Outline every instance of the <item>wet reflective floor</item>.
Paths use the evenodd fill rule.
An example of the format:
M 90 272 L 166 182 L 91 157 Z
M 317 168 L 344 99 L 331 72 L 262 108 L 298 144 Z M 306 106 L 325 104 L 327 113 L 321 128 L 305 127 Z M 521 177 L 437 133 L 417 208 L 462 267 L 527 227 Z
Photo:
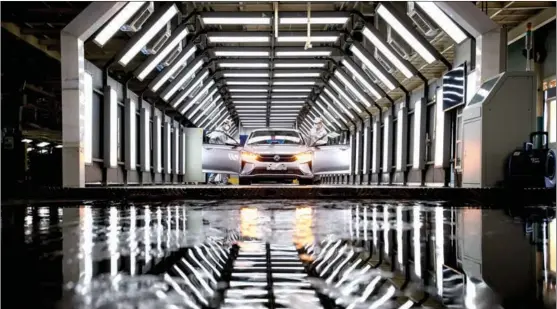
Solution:
M 2 208 L 2 305 L 24 308 L 313 308 L 555 308 L 555 281 L 556 263 L 555 208 L 536 207 L 519 210 L 501 210 L 474 208 L 456 208 L 447 203 L 401 202 L 234 201 L 230 202 L 185 202 L 161 205 L 148 204 L 114 204 L 76 205 L 72 207 L 38 207 L 16 206 Z

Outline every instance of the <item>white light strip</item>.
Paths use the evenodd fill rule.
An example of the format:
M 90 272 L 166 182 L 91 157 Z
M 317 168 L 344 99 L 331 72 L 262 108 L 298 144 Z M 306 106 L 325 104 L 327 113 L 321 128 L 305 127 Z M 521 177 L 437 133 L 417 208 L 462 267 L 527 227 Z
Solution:
M 313 90 L 309 88 L 289 89 L 277 89 L 275 88 L 271 90 L 274 92 L 310 92 Z
M 369 143 L 369 136 L 368 138 L 369 132 L 369 128 L 370 127 L 366 126 L 364 128 L 364 141 L 363 145 L 364 149 L 363 154 L 363 173 L 365 176 L 368 172 L 368 163 Z
M 380 142 L 379 138 L 381 138 L 379 130 L 378 120 L 373 120 L 373 130 L 372 135 L 373 133 L 372 150 L 372 173 L 378 173 L 379 167 L 379 155 L 378 157 L 379 152 Z
M 282 95 L 274 95 L 274 93 L 271 97 L 274 99 L 289 99 L 302 98 L 306 98 L 307 96 L 307 94 L 300 94 Z
M 354 117 L 352 113 L 347 109 L 345 105 L 338 100 L 327 88 L 324 88 L 324 91 L 328 96 L 336 105 L 342 109 L 344 113 L 350 117 L 352 119 L 354 119 Z M 323 101 L 327 101 L 325 100 L 322 98 Z M 334 108 L 333 110 L 335 110 Z
M 366 27 L 364 27 L 363 32 L 364 36 L 388 59 L 406 78 L 411 78 L 413 75 L 409 67 L 402 62 L 396 56 L 387 46 Z
M 319 62 L 311 63 L 291 63 L 277 62 L 279 63 L 274 63 L 274 67 L 277 68 L 321 68 L 325 67 L 326 63 L 327 62 L 317 63 Z
M 360 171 L 359 172 L 360 156 L 360 152 L 359 154 L 360 148 L 360 136 L 361 132 L 362 131 L 356 130 L 356 136 L 355 134 L 356 144 L 356 149 L 355 168 L 355 175 L 359 175 Z
M 250 63 L 230 62 L 221 62 L 217 64 L 219 65 L 218 66 L 222 68 L 268 68 L 270 64 L 266 63 Z
M 413 238 L 414 260 L 414 271 L 417 277 L 421 279 L 422 273 L 421 268 L 422 264 L 421 251 L 421 238 L 420 234 L 422 225 L 420 219 L 421 207 L 418 203 L 412 207 L 413 213 Z
M 249 93 L 256 92 L 268 92 L 268 90 L 263 88 L 259 89 L 254 88 L 252 89 L 245 89 L 235 88 L 231 88 L 230 87 L 229 92 L 251 92 Z
M 402 162 L 403 155 L 402 150 L 403 143 L 405 143 L 408 141 L 403 141 L 403 125 L 405 120 L 404 117 L 403 108 L 400 108 L 397 113 L 397 127 L 396 146 L 395 144 L 396 150 L 396 170 L 399 171 L 403 171 L 403 163 L 404 165 L 408 164 L 406 162 Z
M 342 60 L 343 65 L 347 68 L 350 72 L 358 81 L 360 83 L 368 89 L 376 100 L 382 98 L 381 94 L 379 94 L 373 86 L 367 82 L 365 78 L 359 74 L 356 70 L 348 61 L 344 60 Z
M 311 17 L 310 15 L 310 24 L 344 24 L 348 21 L 348 17 Z M 308 18 L 306 17 L 280 17 L 279 20 L 280 24 L 308 24 Z
M 178 96 L 173 100 L 171 104 L 173 108 L 176 108 L 185 98 L 187 96 L 195 89 L 201 84 L 202 84 L 205 79 L 209 75 L 208 71 L 206 71 L 202 76 L 198 78 L 196 82 L 189 86 L 187 90 L 180 92 Z
M 263 77 L 267 77 L 270 75 L 267 73 L 224 73 L 223 76 L 227 78 L 233 77 L 234 78 L 252 78 Z
M 391 158 L 391 154 L 392 146 L 390 136 L 391 138 L 391 123 L 392 119 L 389 114 L 384 114 L 383 122 L 384 124 L 383 137 L 384 145 L 382 150 L 383 154 L 383 172 L 388 174 L 391 170 L 392 166 Z
M 218 110 L 222 104 L 222 100 L 217 106 L 217 102 L 221 99 L 221 96 L 219 95 L 210 103 L 210 107 L 211 106 L 215 105 L 213 109 L 213 111 Z M 193 123 L 197 124 L 201 117 L 205 115 L 208 109 L 209 108 L 204 108 L 206 109 L 203 109 L 201 114 L 196 117 L 193 121 Z
M 444 140 L 445 118 L 445 113 L 443 109 L 443 87 L 438 87 L 436 95 L 436 113 L 435 139 L 435 146 L 434 167 L 443 167 L 445 162 L 444 161 Z
M 324 107 L 319 101 L 320 100 L 316 100 L 315 102 L 318 106 L 326 115 L 328 117 L 333 121 L 340 127 L 342 127 L 342 126 L 338 121 L 338 120 L 334 118 L 330 112 L 326 109 Z
M 84 89 L 85 103 L 84 136 L 84 160 L 86 164 L 92 163 L 93 151 L 93 134 L 92 136 L 93 128 L 93 82 L 92 77 L 89 73 L 85 72 L 84 77 Z
M 234 107 L 238 110 L 255 109 L 253 110 L 261 109 L 265 109 L 268 107 L 264 106 L 236 106 Z
M 367 58 L 363 54 L 354 44 L 350 48 L 354 55 L 358 57 L 363 64 L 390 90 L 392 90 L 396 88 L 394 84 Z
M 266 104 L 267 102 L 268 101 L 261 100 L 253 101 L 249 101 L 237 100 L 239 101 L 234 100 L 233 103 L 234 104 Z
M 170 52 L 175 49 L 178 44 L 187 36 L 189 32 L 188 32 L 187 28 L 183 28 L 178 34 L 177 36 L 172 39 L 173 40 L 165 45 L 164 49 L 160 50 L 156 53 L 154 58 L 148 64 L 136 77 L 141 81 L 158 65 L 159 65 Z
M 215 108 L 201 123 L 199 123 L 198 127 L 203 127 L 207 122 L 208 121 L 213 119 L 213 116 L 218 115 L 224 111 L 224 109 L 222 106 L 223 102 L 222 101 L 219 105 L 219 108 Z
M 326 104 L 328 109 L 332 110 L 337 116 L 337 117 L 341 119 L 346 126 L 348 122 L 347 121 L 337 109 L 322 95 L 320 97 L 321 101 L 322 101 Z M 329 91 L 326 88 L 325 91 L 329 96 L 331 95 Z M 343 107 L 342 107 L 345 112 L 347 112 L 347 110 Z M 350 115 L 349 112 L 348 114 Z
M 196 72 L 199 68 L 201 68 L 203 64 L 203 60 L 199 60 L 191 69 L 190 71 L 189 71 L 177 82 L 176 83 L 173 88 L 172 88 L 163 95 L 163 100 L 167 101 L 174 95 L 176 91 L 182 87 L 184 83 L 190 79 Z
M 143 108 L 144 117 L 142 126 L 141 130 L 142 130 L 144 135 L 144 139 L 142 147 L 143 151 L 144 165 L 142 165 L 143 171 L 148 172 L 150 171 L 151 164 L 150 147 L 151 143 L 150 122 L 151 121 L 150 110 L 146 108 Z
M 340 94 L 352 107 L 356 112 L 361 113 L 362 113 L 362 111 L 353 101 L 336 83 L 331 80 L 329 80 L 329 85 L 331 85 L 336 92 Z
M 215 51 L 214 53 L 216 57 L 267 57 L 269 56 L 269 52 L 267 51 Z
M 203 17 L 202 19 L 204 24 L 209 25 L 209 24 L 216 25 L 266 25 L 270 24 L 271 20 L 269 17 Z
M 337 70 L 335 71 L 335 75 L 339 80 L 339 81 L 347 87 L 355 95 L 367 108 L 371 107 L 371 103 L 362 95 L 360 91 L 359 91 L 353 86 L 351 82 L 350 82 Z
M 288 86 L 305 85 L 315 85 L 316 82 L 314 81 L 274 81 L 273 84 L 275 86 Z
M 133 17 L 136 12 L 142 7 L 145 2 L 144 1 L 132 2 L 127 3 L 107 24 L 97 35 L 94 39 L 94 42 L 102 47 L 119 31 L 121 26 L 125 24 L 129 19 Z
M 207 37 L 210 43 L 260 43 L 269 42 L 269 37 L 267 36 L 209 36 Z
M 130 159 L 129 166 L 130 170 L 136 170 L 136 164 L 137 166 L 136 158 L 137 158 L 136 154 L 138 145 L 136 145 L 137 141 L 137 122 L 136 124 L 137 119 L 136 115 L 137 109 L 137 104 L 136 99 L 130 98 L 129 101 L 130 106 L 129 109 L 129 124 L 127 124 L 130 129 L 130 149 L 129 156 L 130 154 L 129 161 Z
M 195 97 L 191 99 L 189 104 L 183 108 L 180 112 L 183 114 L 191 108 L 208 90 L 208 89 L 214 85 L 214 81 L 210 79 L 209 83 L 206 84 L 204 88 L 197 93 Z
M 416 1 L 415 4 L 417 4 L 438 26 L 458 44 L 462 43 L 464 41 L 468 38 L 466 34 L 459 28 L 457 24 L 453 21 L 434 3 L 430 1 L 426 1 L 422 2 L 420 1 Z
M 285 101 L 271 101 L 272 104 L 303 104 L 306 102 L 302 100 L 287 100 Z
M 429 64 L 433 63 L 436 59 L 425 47 L 425 46 L 420 43 L 417 38 L 413 36 L 399 20 L 383 5 L 379 5 L 376 11 L 395 31 Z
M 265 98 L 269 97 L 266 95 L 231 95 L 230 97 L 233 99 L 245 99 L 254 98 L 256 99 Z
M 275 105 L 271 106 L 271 109 L 284 109 L 295 108 L 299 109 L 303 107 L 303 105 Z
M 275 73 L 274 76 L 276 78 L 288 78 L 292 77 L 296 78 L 301 77 L 319 77 L 321 73 L 317 72 L 298 72 L 296 73 Z
M 308 40 L 307 36 L 279 36 L 277 39 L 278 42 L 300 43 L 304 43 Z M 336 42 L 339 38 L 339 36 L 313 36 L 309 38 L 312 43 L 332 43 Z
M 268 85 L 268 81 L 241 81 L 227 80 L 225 81 L 227 85 L 250 85 L 248 86 L 257 85 Z
M 203 101 L 190 113 L 186 116 L 189 120 L 190 119 L 203 107 L 204 107 L 207 102 L 212 99 L 212 97 L 217 91 L 216 87 L 211 93 L 207 95 Z M 220 97 L 221 96 L 217 97 L 220 98 Z
M 413 169 L 417 170 L 421 168 L 421 164 L 420 160 L 421 156 L 421 142 L 420 137 L 421 133 L 422 107 L 422 100 L 419 100 L 415 103 L 413 119 L 414 124 L 413 133 L 413 158 L 412 163 Z
M 126 66 L 139 52 L 143 47 L 147 45 L 162 28 L 175 16 L 178 12 L 176 5 L 172 5 L 143 35 L 118 61 L 122 66 Z
M 275 56 L 278 57 L 327 57 L 331 55 L 332 51 L 328 50 L 321 51 L 317 50 L 301 50 L 299 51 L 279 51 L 275 52 Z
M 153 85 L 152 90 L 157 92 L 159 88 L 184 65 L 189 58 L 194 54 L 197 49 L 195 45 L 187 51 L 187 52 L 170 67 L 166 70 L 164 70 L 161 74 L 161 76 L 157 82 Z M 200 61 L 201 63 L 202 65 L 202 61 Z
M 110 167 L 114 168 L 117 167 L 118 162 L 117 161 L 117 156 L 118 150 L 117 152 L 118 140 L 117 141 L 118 133 L 117 135 L 118 127 L 117 129 L 118 121 L 118 112 L 117 93 L 114 88 L 110 88 L 110 120 L 109 118 L 110 124 L 109 128 L 110 132 L 110 154 L 109 161 Z

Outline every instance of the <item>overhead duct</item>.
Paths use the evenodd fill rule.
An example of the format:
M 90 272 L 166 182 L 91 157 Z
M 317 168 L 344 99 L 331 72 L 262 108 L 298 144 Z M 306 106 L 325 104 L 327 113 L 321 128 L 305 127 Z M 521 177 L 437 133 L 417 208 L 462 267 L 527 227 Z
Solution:
M 144 47 L 141 50 L 142 53 L 146 55 L 152 55 L 157 53 L 164 45 L 170 37 L 171 35 L 171 24 L 167 23 L 165 27 L 155 36 L 155 40 L 149 43 Z
M 147 2 L 147 5 L 140 9 L 134 16 L 130 21 L 124 24 L 119 29 L 124 32 L 136 32 L 140 30 L 145 23 L 154 12 L 154 2 Z
M 430 38 L 435 37 L 439 33 L 439 29 L 427 14 L 426 14 L 419 8 L 415 2 L 409 1 L 407 4 L 407 14 L 414 23 L 417 28 L 427 37 Z

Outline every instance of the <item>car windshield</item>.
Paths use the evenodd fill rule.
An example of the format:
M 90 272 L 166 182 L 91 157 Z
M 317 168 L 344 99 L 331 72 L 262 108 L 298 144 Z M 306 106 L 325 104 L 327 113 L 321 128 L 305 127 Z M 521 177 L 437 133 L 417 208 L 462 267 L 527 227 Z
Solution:
M 267 145 L 276 144 L 299 145 L 303 145 L 304 141 L 298 132 L 290 130 L 264 130 L 260 131 L 256 131 L 252 133 L 248 141 L 247 145 Z

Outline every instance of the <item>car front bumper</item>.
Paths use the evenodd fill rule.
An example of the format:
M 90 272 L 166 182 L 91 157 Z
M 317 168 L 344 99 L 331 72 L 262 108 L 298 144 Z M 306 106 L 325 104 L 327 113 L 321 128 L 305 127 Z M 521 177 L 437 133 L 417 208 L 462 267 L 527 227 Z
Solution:
M 242 178 L 252 178 L 291 179 L 314 179 L 314 175 L 312 172 L 310 163 L 286 162 L 274 163 L 268 162 L 246 163 L 248 162 L 242 164 L 242 168 L 239 177 Z M 269 167 L 277 167 L 278 164 L 282 167 L 279 169 L 269 169 Z

